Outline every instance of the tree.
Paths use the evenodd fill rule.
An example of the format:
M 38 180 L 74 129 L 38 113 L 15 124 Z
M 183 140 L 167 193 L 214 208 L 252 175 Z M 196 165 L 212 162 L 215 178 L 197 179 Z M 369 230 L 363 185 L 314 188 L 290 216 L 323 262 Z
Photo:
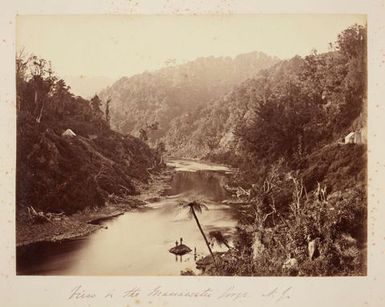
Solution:
M 343 82 L 344 102 L 341 106 L 341 116 L 338 118 L 339 122 L 347 126 L 350 124 L 350 119 L 356 119 L 364 110 L 364 100 L 366 100 L 367 92 L 367 30 L 365 26 L 355 25 L 343 31 L 338 37 L 337 44 L 337 49 L 348 58 L 347 66 L 347 72 Z
M 195 201 L 191 201 L 193 202 L 183 203 L 181 204 L 182 208 L 188 208 L 189 210 L 189 216 L 193 216 L 202 235 L 204 239 L 208 249 L 213 259 L 214 263 L 216 263 L 216 260 L 214 255 L 211 249 L 210 245 L 197 217 L 196 212 L 202 213 L 202 209 L 204 209 L 208 210 L 207 206 L 202 203 Z
M 32 114 L 36 117 L 36 122 L 40 123 L 47 100 L 52 97 L 52 93 L 53 87 L 57 79 L 53 72 L 50 62 L 38 57 L 34 55 L 31 55 L 28 60 L 28 76 L 27 76 L 29 84 L 33 86 L 32 87 L 34 92 L 34 106 Z
M 149 139 L 148 138 L 146 130 L 142 129 L 140 129 L 139 132 L 139 139 L 143 141 L 144 142 L 145 142 Z
M 367 33 L 367 31 L 365 26 L 355 24 L 352 26 L 341 32 L 338 36 L 336 49 L 351 58 L 361 56 L 364 52 L 366 57 Z
M 343 69 L 346 65 L 347 60 L 342 60 L 347 56 L 343 56 L 337 52 L 319 55 L 315 51 L 310 55 L 304 58 L 296 57 L 262 73 L 251 86 L 255 89 L 255 93 L 250 96 L 249 105 L 253 112 L 247 120 L 238 122 L 235 132 L 246 154 L 253 154 L 255 159 L 265 158 L 269 161 L 273 161 L 281 157 L 291 158 L 294 163 L 298 162 L 318 144 L 332 137 L 335 119 L 338 115 L 344 90 L 341 85 L 346 75 Z
M 159 160 L 159 164 L 163 164 L 163 155 L 166 151 L 166 147 L 164 142 L 160 141 L 161 142 L 157 142 L 156 148 L 155 151 L 157 155 Z
M 250 150 L 255 151 L 260 157 L 269 157 L 273 159 L 279 158 L 279 156 L 283 156 L 287 157 L 291 156 L 298 144 L 298 140 L 299 136 L 303 135 L 305 126 L 311 119 L 311 108 L 306 101 L 302 99 L 300 84 L 292 81 L 288 80 L 269 97 L 259 101 L 255 104 L 254 117 L 249 123 L 240 123 L 236 132 L 241 139 L 247 143 Z
M 73 95 L 69 92 L 70 88 L 65 82 L 62 78 L 55 83 L 53 88 L 52 103 L 52 107 L 54 112 L 60 117 L 62 117 L 64 113 L 67 104 L 71 102 Z
M 95 117 L 97 118 L 101 118 L 103 114 L 101 110 L 102 102 L 100 98 L 99 98 L 97 94 L 96 93 L 92 99 L 91 99 L 90 103 Z
M 17 53 L 16 60 L 16 90 L 17 98 L 16 96 L 17 106 L 17 111 L 20 111 L 22 106 L 21 107 L 21 102 L 23 99 L 24 89 L 26 81 L 25 80 L 26 76 L 26 72 L 28 65 L 28 60 L 25 55 L 24 49 L 23 49 Z
M 110 107 L 111 99 L 109 98 L 106 102 L 105 116 L 107 124 L 108 124 L 109 127 L 110 125 L 110 118 L 111 120 L 110 111 Z

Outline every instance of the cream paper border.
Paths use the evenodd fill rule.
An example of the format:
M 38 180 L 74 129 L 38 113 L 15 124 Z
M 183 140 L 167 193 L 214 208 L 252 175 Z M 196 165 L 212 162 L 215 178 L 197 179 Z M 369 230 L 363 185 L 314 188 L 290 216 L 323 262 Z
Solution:
M 384 86 L 385 74 L 385 0 L 373 1 L 355 0 L 283 1 L 212 0 L 208 1 L 138 0 L 40 0 L 6 1 L 2 0 L 0 6 L 1 15 L 0 24 L 0 187 L 1 194 L 0 215 L 0 306 L 167 306 L 363 306 L 385 306 L 384 275 L 385 227 L 382 220 L 385 216 L 384 212 L 385 168 L 385 90 Z M 189 277 L 61 277 L 15 276 L 15 269 L 14 193 L 15 187 L 15 83 L 14 61 L 15 53 L 15 14 L 246 14 L 272 13 L 303 13 L 368 14 L 369 43 L 368 67 L 369 77 L 368 172 L 369 182 L 368 191 L 369 203 L 368 214 L 368 277 L 305 278 Z M 164 297 L 152 297 L 147 295 L 158 286 L 163 290 L 176 291 L 203 291 L 209 287 L 213 296 L 196 298 Z M 86 292 L 96 294 L 97 298 L 68 299 L 71 289 L 81 285 Z M 220 298 L 220 295 L 229 289 L 233 292 L 247 293 L 247 297 L 233 298 Z M 140 295 L 136 297 L 124 297 L 116 294 L 135 289 L 140 289 Z M 113 298 L 103 297 L 113 288 Z

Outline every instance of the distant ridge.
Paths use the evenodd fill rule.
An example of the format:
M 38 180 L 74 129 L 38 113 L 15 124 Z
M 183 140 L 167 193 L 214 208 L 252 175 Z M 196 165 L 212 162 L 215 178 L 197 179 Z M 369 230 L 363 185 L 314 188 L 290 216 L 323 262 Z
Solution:
M 279 59 L 260 52 L 251 52 L 233 57 L 202 57 L 184 64 L 166 67 L 153 72 L 146 72 L 129 77 L 124 77 L 100 92 L 100 97 L 104 102 L 111 97 L 111 126 L 119 132 L 138 135 L 138 131 L 145 128 L 155 122 L 159 122 L 159 129 L 149 135 L 150 140 L 154 141 L 166 135 L 170 127 L 170 123 L 174 118 L 187 114 L 207 105 L 211 100 L 224 94 L 243 81 L 256 75 L 261 69 L 265 69 L 277 63 Z

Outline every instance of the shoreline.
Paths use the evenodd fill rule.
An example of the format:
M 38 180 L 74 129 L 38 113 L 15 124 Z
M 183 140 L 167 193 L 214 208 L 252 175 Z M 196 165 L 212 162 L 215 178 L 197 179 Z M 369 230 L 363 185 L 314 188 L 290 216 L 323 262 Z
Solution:
M 126 204 L 113 204 L 107 202 L 105 206 L 98 208 L 87 208 L 84 210 L 68 216 L 64 216 L 59 219 L 55 219 L 49 222 L 39 223 L 24 222 L 16 220 L 16 248 L 27 248 L 39 243 L 50 243 L 66 241 L 89 235 L 94 232 L 104 227 L 102 222 L 117 217 L 138 208 L 145 208 L 150 199 L 160 197 L 164 190 L 168 188 L 168 183 L 174 171 L 172 168 L 167 167 L 158 174 L 152 174 L 151 182 L 138 188 L 140 194 L 132 196 L 128 199 Z

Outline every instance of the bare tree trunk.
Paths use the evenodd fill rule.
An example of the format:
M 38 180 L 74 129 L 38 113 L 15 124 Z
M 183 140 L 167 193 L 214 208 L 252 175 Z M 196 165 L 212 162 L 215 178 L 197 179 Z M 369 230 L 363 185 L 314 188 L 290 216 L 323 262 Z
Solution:
M 211 249 L 208 241 L 206 237 L 200 224 L 195 212 L 193 208 L 191 206 L 193 217 L 194 215 L 195 220 L 202 235 L 204 239 L 210 253 L 213 259 L 214 263 L 215 264 L 216 264 L 216 260 L 214 255 Z
M 228 243 L 224 241 L 223 244 L 230 250 L 231 247 L 230 247 Z
M 44 106 L 45 105 L 43 100 L 42 105 L 42 107 L 41 107 L 39 115 L 36 119 L 36 122 L 39 123 L 41 122 L 42 114 L 43 114 Z
M 38 107 L 38 94 L 36 89 L 35 88 L 34 99 L 34 105 L 33 114 L 32 114 L 34 117 L 36 113 L 37 115 Z

